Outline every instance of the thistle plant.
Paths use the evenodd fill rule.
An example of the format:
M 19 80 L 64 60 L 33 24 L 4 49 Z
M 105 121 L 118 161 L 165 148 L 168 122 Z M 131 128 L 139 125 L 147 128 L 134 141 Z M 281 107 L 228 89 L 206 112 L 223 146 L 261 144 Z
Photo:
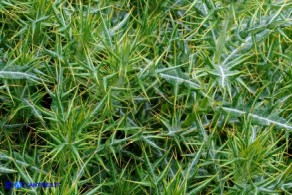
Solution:
M 1 0 L 0 8 L 0 194 L 205 194 L 288 194 L 292 192 L 291 141 L 292 119 L 292 46 L 292 3 L 287 0 L 264 1 L 254 0 L 243 1 L 187 0 L 168 1 L 156 0 L 127 0 L 123 1 L 101 0 L 73 1 L 63 0 L 52 1 L 46 0 Z M 40 182 L 60 182 L 58 187 L 15 187 L 15 181 L 31 185 Z M 7 188 L 7 181 L 13 185 Z

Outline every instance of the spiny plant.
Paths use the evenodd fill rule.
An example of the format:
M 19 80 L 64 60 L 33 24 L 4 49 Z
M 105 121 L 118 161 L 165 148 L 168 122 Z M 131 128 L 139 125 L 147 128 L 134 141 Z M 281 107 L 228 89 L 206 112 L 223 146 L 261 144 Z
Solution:
M 1 0 L 0 5 L 0 181 L 0 194 L 194 194 L 282 194 L 291 192 L 291 176 L 292 84 L 292 52 L 291 41 L 292 37 L 291 2 L 286 0 L 268 1 L 227 1 L 205 0 L 190 1 L 130 0 L 121 1 L 101 0 L 73 1 L 63 0 L 52 1 L 46 0 Z M 39 187 L 6 188 L 5 181 L 15 182 L 19 181 L 31 184 L 39 182 L 60 182 L 60 186 L 43 188 Z

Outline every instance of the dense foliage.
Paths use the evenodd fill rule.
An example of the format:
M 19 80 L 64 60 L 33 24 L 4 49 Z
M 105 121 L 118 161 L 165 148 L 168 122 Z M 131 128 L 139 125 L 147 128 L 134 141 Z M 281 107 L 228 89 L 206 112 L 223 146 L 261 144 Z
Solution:
M 170 194 L 282 194 L 292 192 L 291 138 L 292 116 L 292 2 L 287 0 L 247 0 L 243 1 L 189 0 L 126 0 L 122 1 L 106 0 L 0 0 L 0 190 L 0 194 L 82 194 Z M 4 181 L 43 182 L 61 182 L 60 186 L 53 188 L 35 188 L 5 189 Z

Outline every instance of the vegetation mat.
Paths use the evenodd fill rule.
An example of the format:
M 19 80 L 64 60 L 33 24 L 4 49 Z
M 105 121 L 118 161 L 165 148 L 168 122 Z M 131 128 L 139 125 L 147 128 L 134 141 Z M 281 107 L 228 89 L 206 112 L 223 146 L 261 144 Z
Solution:
M 291 138 L 292 116 L 292 2 L 288 0 L 242 0 L 236 1 L 224 0 L 120 0 L 0 0 L 0 194 L 115 194 L 119 195 L 140 194 L 162 194 L 169 195 L 194 194 L 292 194 Z

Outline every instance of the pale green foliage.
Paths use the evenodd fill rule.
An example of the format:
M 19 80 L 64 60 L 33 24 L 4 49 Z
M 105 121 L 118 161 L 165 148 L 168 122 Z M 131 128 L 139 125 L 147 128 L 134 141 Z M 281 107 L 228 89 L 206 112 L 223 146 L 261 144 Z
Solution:
M 292 19 L 292 2 L 285 0 L 270 1 L 250 0 L 243 1 L 187 0 L 127 0 L 123 1 L 103 0 L 26 0 L 1 0 L 0 5 L 0 183 L 7 181 L 42 182 L 62 182 L 59 188 L 30 188 L 14 189 L 9 192 L 1 184 L 0 193 L 23 194 L 156 194 L 287 194 L 292 191 L 291 164 L 292 97 Z

